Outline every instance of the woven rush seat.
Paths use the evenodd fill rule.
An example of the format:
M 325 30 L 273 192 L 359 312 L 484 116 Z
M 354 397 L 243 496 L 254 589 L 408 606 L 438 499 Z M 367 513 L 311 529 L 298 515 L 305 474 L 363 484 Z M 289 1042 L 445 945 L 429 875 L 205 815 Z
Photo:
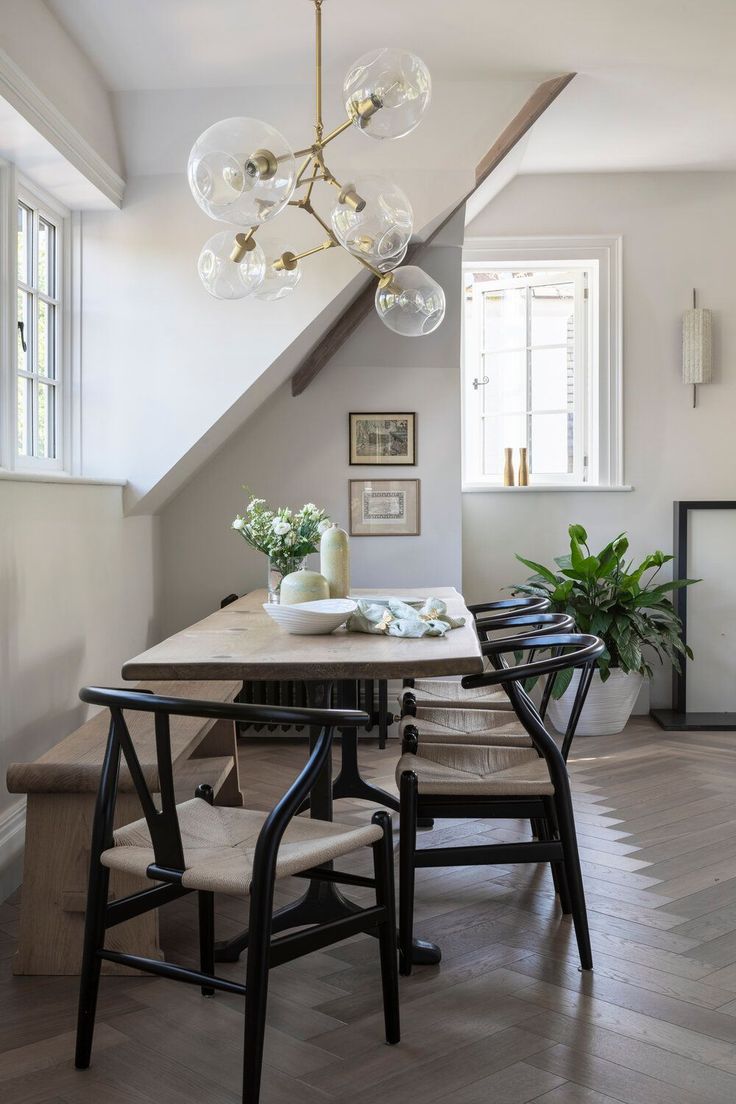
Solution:
M 462 707 L 482 709 L 495 709 L 511 711 L 511 705 L 505 692 L 487 687 L 479 687 L 471 689 L 463 689 L 461 676 L 443 679 L 431 679 L 417 680 L 414 687 L 403 688 L 399 698 L 399 705 L 403 713 L 403 701 L 406 694 L 412 694 L 418 706 L 436 706 L 442 708 L 455 708 Z
M 249 894 L 252 877 L 254 852 L 257 839 L 268 813 L 237 808 L 213 806 L 198 798 L 176 805 L 186 866 L 181 882 L 185 888 L 238 895 Z M 297 816 L 291 821 L 286 829 L 278 852 L 276 878 L 282 878 L 314 867 L 349 853 L 361 846 L 370 845 L 382 837 L 382 828 L 374 823 L 358 827 Z M 105 867 L 145 877 L 148 867 L 156 861 L 145 818 L 117 829 L 114 833 L 115 846 L 101 853 L 101 862 Z
M 455 744 L 451 745 L 429 744 L 421 748 L 421 754 L 406 753 L 400 758 L 396 772 L 397 783 L 400 787 L 403 772 L 410 771 L 416 773 L 418 794 L 523 796 L 552 795 L 554 791 L 546 760 L 540 757 L 535 749 Z
M 527 748 L 532 747 L 532 742 L 521 724 L 517 721 L 510 721 L 507 712 L 437 708 L 428 710 L 417 709 L 417 715 L 402 717 L 399 727 L 402 740 L 408 729 L 415 729 L 418 734 L 417 739 L 421 746 L 432 743 L 449 744 L 489 744 Z

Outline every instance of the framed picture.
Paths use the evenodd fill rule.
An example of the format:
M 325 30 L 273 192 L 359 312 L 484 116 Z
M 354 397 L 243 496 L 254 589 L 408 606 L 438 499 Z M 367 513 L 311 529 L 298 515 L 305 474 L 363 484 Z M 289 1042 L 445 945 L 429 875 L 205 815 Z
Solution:
M 420 534 L 420 514 L 419 491 L 420 483 L 419 479 L 379 480 L 350 480 L 350 533 L 354 536 L 411 536 Z
M 349 414 L 350 446 L 350 456 L 349 461 L 351 465 L 416 465 L 416 413 L 406 413 L 354 412 Z

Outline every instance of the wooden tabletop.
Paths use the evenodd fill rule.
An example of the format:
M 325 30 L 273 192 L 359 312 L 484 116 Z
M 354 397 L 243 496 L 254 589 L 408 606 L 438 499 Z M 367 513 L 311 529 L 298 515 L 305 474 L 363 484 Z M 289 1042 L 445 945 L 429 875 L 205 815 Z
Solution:
M 328 635 L 308 636 L 290 635 L 267 615 L 262 607 L 267 595 L 265 590 L 254 591 L 125 663 L 122 670 L 123 679 L 170 679 L 313 680 L 421 677 L 482 672 L 482 657 L 472 618 L 457 590 L 445 587 L 421 588 L 397 588 L 379 590 L 355 589 L 361 595 L 395 594 L 400 596 L 435 597 L 445 600 L 450 615 L 467 619 L 464 627 L 448 631 L 445 636 L 410 639 L 347 632 L 343 627 Z

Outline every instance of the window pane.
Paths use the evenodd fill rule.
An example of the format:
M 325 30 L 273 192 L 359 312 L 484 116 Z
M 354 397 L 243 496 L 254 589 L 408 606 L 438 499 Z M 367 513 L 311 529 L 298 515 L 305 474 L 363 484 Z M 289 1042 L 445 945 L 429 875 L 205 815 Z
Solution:
M 32 229 L 32 220 L 31 213 L 25 205 L 19 203 L 17 215 L 17 262 L 18 280 L 23 283 L 31 284 L 31 273 L 30 266 L 31 254 L 30 241 Z
M 38 287 L 40 291 L 50 296 L 55 296 L 55 228 L 43 219 L 39 219 L 38 248 Z
M 37 337 L 38 347 L 37 370 L 40 375 L 55 378 L 56 372 L 55 339 L 55 307 L 39 299 L 38 304 L 38 326 Z
M 30 450 L 29 433 L 30 405 L 30 397 L 31 381 L 25 378 L 17 377 L 17 445 L 19 455 L 28 455 Z
M 18 291 L 17 296 L 17 365 L 18 371 L 31 371 L 31 336 L 29 325 L 31 302 L 31 295 L 22 291 Z M 25 342 L 26 350 L 22 349 Z
M 530 471 L 536 474 L 566 474 L 572 471 L 572 416 L 565 413 L 558 414 L 533 414 L 531 418 Z
M 484 307 L 483 322 L 484 344 L 485 350 L 499 350 L 526 347 L 526 288 L 513 288 L 513 289 L 485 291 L 483 297 Z
M 541 345 L 564 344 L 570 339 L 574 313 L 574 283 L 562 283 L 532 287 L 531 292 L 532 297 L 531 308 L 531 342 L 532 346 Z
M 490 381 L 483 388 L 483 413 L 498 414 L 516 411 L 525 411 L 527 406 L 526 351 L 486 355 L 483 359 L 483 371 Z
M 53 458 L 55 454 L 54 430 L 55 426 L 55 386 L 38 382 L 38 409 L 37 438 L 35 454 L 43 458 Z
M 504 448 L 514 448 L 514 465 L 518 462 L 518 448 L 527 444 L 526 435 L 526 414 L 510 414 L 508 415 L 490 416 L 484 419 L 483 428 L 483 472 L 488 475 L 501 475 L 504 464 Z
M 533 410 L 563 410 L 572 405 L 573 363 L 568 348 L 533 350 L 531 356 L 531 406 Z

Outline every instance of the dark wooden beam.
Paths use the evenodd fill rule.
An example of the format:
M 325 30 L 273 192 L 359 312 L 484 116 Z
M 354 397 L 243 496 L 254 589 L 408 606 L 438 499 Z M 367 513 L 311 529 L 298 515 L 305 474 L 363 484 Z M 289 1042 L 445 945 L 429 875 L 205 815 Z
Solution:
M 476 166 L 475 185 L 452 209 L 425 240 L 411 245 L 403 264 L 414 263 L 418 253 L 432 242 L 476 190 L 500 164 L 574 77 L 575 73 L 568 73 L 541 83 Z M 293 397 L 297 396 L 305 390 L 326 364 L 369 314 L 373 306 L 375 295 L 375 285 L 372 278 L 353 298 L 327 332 L 305 357 L 294 372 L 291 379 Z

